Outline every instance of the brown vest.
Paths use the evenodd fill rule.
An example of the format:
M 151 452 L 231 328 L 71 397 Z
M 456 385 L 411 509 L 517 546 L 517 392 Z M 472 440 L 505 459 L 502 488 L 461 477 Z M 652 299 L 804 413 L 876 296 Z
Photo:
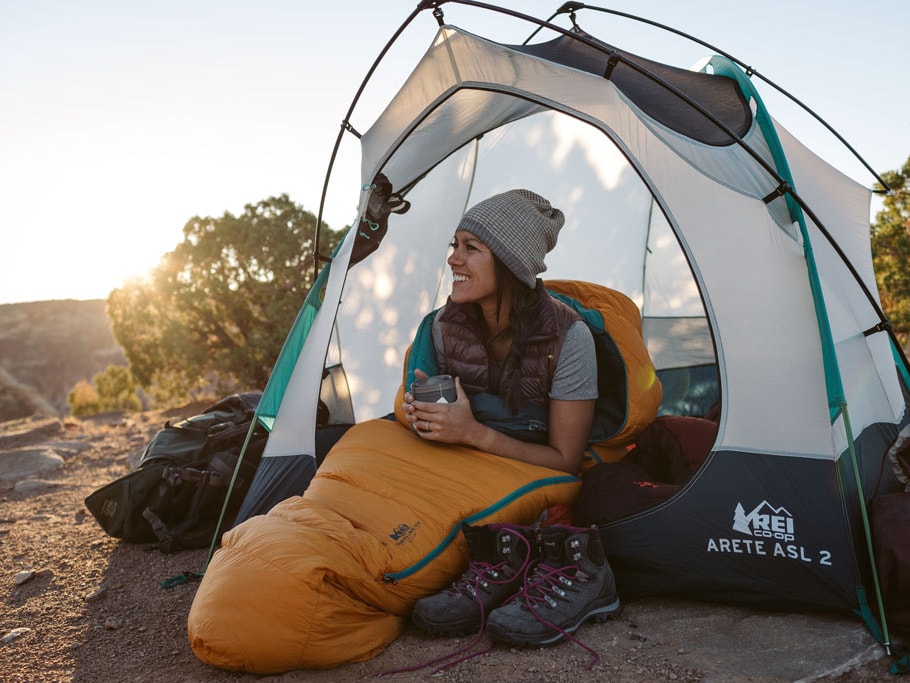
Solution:
M 529 324 L 522 339 L 512 342 L 520 344 L 519 385 L 520 395 L 525 401 L 546 407 L 549 401 L 549 393 L 564 337 L 569 327 L 581 318 L 571 308 L 552 298 L 538 280 L 538 303 L 529 316 Z M 460 378 L 462 386 L 469 396 L 481 392 L 503 395 L 499 387 L 509 386 L 512 378 L 503 373 L 498 386 L 493 386 L 492 357 L 481 337 L 479 316 L 473 306 L 456 304 L 448 300 L 444 309 L 437 317 L 434 324 L 440 326 L 447 373 Z

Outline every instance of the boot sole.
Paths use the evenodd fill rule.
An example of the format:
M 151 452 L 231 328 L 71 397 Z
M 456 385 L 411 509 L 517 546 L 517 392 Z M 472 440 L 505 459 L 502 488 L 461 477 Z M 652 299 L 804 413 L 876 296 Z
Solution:
M 555 644 L 566 637 L 562 632 L 554 631 L 539 635 L 527 634 L 515 634 L 501 630 L 497 624 L 488 624 L 488 633 L 493 641 L 505 644 L 524 646 L 545 646 Z M 586 612 L 578 621 L 563 630 L 569 634 L 574 634 L 581 625 L 588 621 L 596 623 L 602 623 L 620 616 L 623 607 L 621 602 L 619 598 L 611 603 L 594 607 Z
M 420 631 L 433 636 L 445 636 L 458 637 L 476 634 L 480 630 L 481 626 L 480 621 L 465 621 L 454 624 L 446 623 L 436 623 L 427 621 L 418 614 L 412 614 L 411 619 L 412 624 Z

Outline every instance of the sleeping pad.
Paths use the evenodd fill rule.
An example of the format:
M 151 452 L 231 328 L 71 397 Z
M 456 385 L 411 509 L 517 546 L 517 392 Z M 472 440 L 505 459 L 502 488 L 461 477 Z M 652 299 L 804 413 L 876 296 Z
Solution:
M 193 651 L 201 661 L 221 668 L 267 674 L 302 668 L 328 667 L 374 657 L 402 632 L 413 605 L 422 597 L 438 592 L 463 572 L 469 558 L 459 523 L 482 524 L 498 522 L 529 524 L 537 520 L 543 510 L 552 505 L 571 505 L 581 485 L 577 476 L 492 455 L 465 447 L 424 441 L 397 420 L 376 419 L 353 426 L 331 450 L 304 495 L 291 498 L 275 506 L 268 514 L 251 518 L 225 534 L 204 575 L 188 616 L 188 634 Z

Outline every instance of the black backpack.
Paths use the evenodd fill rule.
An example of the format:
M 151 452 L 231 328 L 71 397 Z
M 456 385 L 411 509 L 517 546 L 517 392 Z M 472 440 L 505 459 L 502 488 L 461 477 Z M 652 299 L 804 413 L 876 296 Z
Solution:
M 173 424 L 167 423 L 147 444 L 136 470 L 96 490 L 85 499 L 85 505 L 109 536 L 135 543 L 156 543 L 163 552 L 169 553 L 183 549 L 206 547 L 212 542 L 230 488 L 230 496 L 220 528 L 228 529 L 254 477 L 268 434 L 258 423 L 252 433 L 235 479 L 235 472 L 242 447 L 248 436 L 261 394 L 252 392 L 228 396 L 197 415 Z

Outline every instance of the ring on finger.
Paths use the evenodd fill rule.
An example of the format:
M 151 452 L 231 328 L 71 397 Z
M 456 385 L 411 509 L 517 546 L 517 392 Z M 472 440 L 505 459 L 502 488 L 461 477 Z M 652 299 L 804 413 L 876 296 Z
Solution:
M 430 431 L 430 422 L 427 420 L 425 420 L 425 430 L 423 431 Z

